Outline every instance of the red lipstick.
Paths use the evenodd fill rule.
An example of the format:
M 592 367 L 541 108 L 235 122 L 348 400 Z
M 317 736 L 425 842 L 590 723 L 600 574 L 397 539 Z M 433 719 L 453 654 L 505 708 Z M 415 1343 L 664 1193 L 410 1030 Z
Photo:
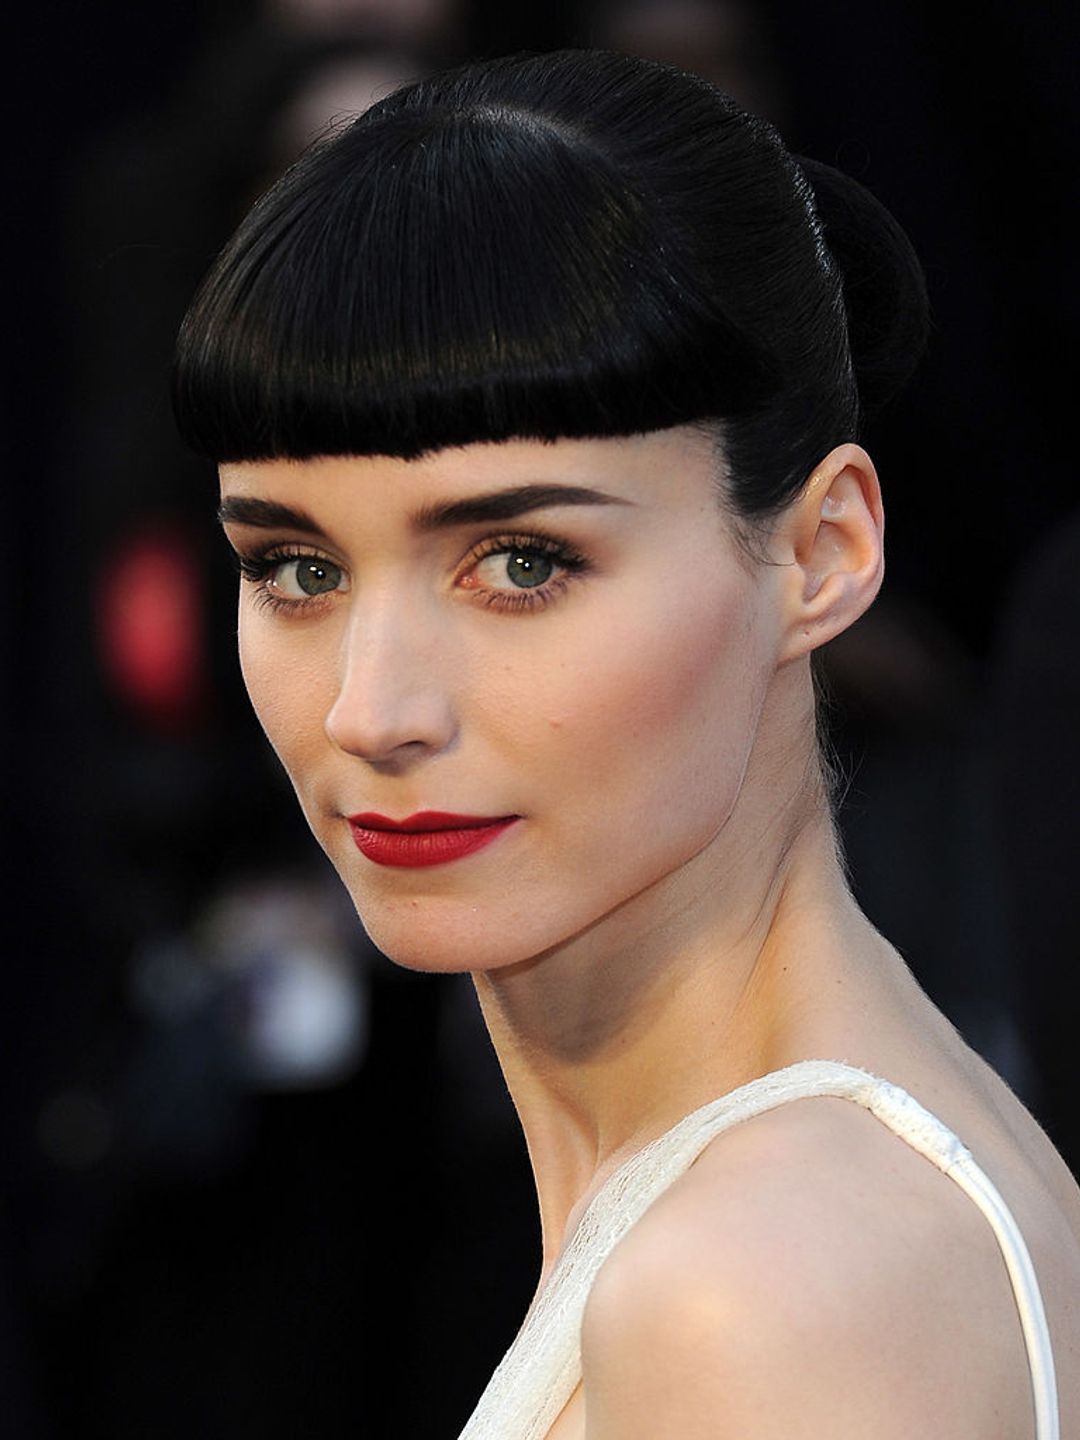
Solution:
M 467 816 L 435 811 L 422 811 L 401 820 L 393 820 L 378 814 L 365 812 L 347 818 L 357 847 L 369 859 L 378 864 L 395 867 L 416 868 L 440 864 L 463 858 L 488 845 L 521 817 L 515 815 L 496 817 Z

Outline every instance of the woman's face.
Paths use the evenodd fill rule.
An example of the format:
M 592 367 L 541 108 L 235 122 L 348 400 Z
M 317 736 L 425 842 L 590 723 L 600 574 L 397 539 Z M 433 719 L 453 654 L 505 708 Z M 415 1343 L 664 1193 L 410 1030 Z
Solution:
M 596 934 L 627 906 L 668 905 L 687 866 L 707 863 L 737 799 L 778 653 L 781 623 L 772 566 L 753 567 L 740 553 L 716 496 L 716 453 L 698 432 L 683 428 L 623 439 L 473 445 L 410 462 L 383 457 L 237 463 L 222 468 L 223 520 L 241 560 L 240 647 L 244 677 L 260 721 L 290 777 L 311 828 L 340 874 L 374 943 L 401 964 L 428 969 L 490 969 L 535 957 L 587 931 Z

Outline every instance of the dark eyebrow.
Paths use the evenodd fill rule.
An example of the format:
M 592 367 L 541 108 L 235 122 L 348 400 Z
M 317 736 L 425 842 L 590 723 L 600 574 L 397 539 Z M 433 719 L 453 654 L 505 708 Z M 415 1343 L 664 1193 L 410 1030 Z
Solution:
M 300 530 L 323 539 L 327 538 L 321 528 L 306 512 L 275 502 L 244 496 L 226 497 L 220 504 L 217 514 L 220 524 L 236 524 L 259 528 L 290 528 Z
M 424 506 L 411 518 L 416 529 L 426 531 L 478 523 L 506 521 L 538 509 L 561 506 L 632 504 L 624 498 L 585 487 L 565 485 L 525 485 L 469 498 Z M 260 528 L 292 528 L 323 539 L 327 538 L 315 521 L 305 512 L 280 503 L 244 496 L 223 499 L 218 510 L 218 521 Z
M 625 498 L 583 487 L 566 485 L 526 485 L 459 500 L 425 506 L 412 517 L 417 529 L 424 531 L 469 524 L 509 520 L 535 510 L 558 506 L 630 504 Z

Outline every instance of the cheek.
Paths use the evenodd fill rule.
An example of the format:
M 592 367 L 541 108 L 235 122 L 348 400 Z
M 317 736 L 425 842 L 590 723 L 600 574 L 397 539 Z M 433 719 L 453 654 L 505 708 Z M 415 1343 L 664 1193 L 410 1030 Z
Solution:
M 551 696 L 543 714 L 560 752 L 560 775 L 587 794 L 606 788 L 605 803 L 621 811 L 639 809 L 715 813 L 732 805 L 745 769 L 770 671 L 753 590 L 734 579 L 687 604 L 669 591 L 606 621 L 601 644 L 563 663 L 557 697 Z
M 300 778 L 296 772 L 308 751 L 323 738 L 322 721 L 334 697 L 325 698 L 328 684 L 325 655 L 314 644 L 290 645 L 283 626 L 262 624 L 259 613 L 241 605 L 239 625 L 239 655 L 241 672 L 253 709 L 270 743 L 294 782 Z

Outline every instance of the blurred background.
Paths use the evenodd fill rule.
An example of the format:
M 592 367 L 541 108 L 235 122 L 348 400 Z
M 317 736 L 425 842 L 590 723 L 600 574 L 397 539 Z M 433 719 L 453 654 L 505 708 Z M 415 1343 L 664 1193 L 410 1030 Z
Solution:
M 889 516 L 889 576 L 879 605 L 827 654 L 835 741 L 850 780 L 840 819 L 859 899 L 964 1034 L 1006 1076 L 1080 1170 L 1080 1102 L 1067 1064 L 1074 1033 L 1069 977 L 1080 959 L 1076 833 L 1080 820 L 1080 526 L 1068 353 L 1077 330 L 1077 9 L 991 0 L 972 13 L 908 0 L 594 0 L 272 0 L 157 6 L 46 1 L 9 26 L 5 352 L 0 437 L 5 477 L 3 660 L 7 787 L 0 1285 L 0 1416 L 10 1440 L 454 1436 L 528 1303 L 538 1259 L 532 1192 L 520 1138 L 466 981 L 399 973 L 366 943 L 247 710 L 233 659 L 233 571 L 213 522 L 214 477 L 175 440 L 166 393 L 172 337 L 195 283 L 252 198 L 322 128 L 409 78 L 469 56 L 588 43 L 672 60 L 709 76 L 777 124 L 795 150 L 841 166 L 870 186 L 908 228 L 927 270 L 936 328 L 920 378 L 867 439 L 883 477 Z

